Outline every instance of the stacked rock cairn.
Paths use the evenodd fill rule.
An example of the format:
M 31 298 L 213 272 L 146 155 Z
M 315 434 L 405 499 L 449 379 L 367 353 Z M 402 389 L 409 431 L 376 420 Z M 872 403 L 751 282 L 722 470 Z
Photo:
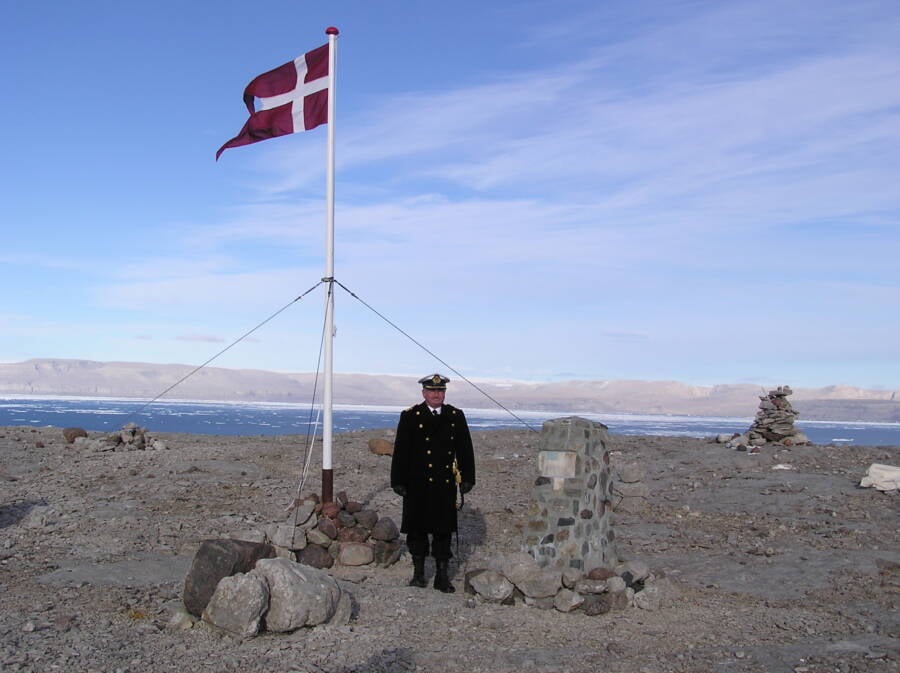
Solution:
M 91 438 L 83 428 L 77 427 L 68 427 L 63 430 L 63 434 L 67 443 L 72 444 L 75 448 L 97 452 L 143 451 L 147 450 L 167 450 L 168 446 L 162 439 L 151 437 L 147 430 L 133 423 L 128 423 L 119 431 L 109 433 L 101 437 Z
M 724 442 L 727 447 L 758 454 L 760 448 L 768 443 L 786 446 L 810 444 L 810 440 L 805 434 L 794 427 L 794 420 L 799 415 L 787 399 L 793 392 L 790 386 L 785 385 L 769 391 L 766 395 L 761 395 L 759 407 L 754 421 L 748 431 L 739 435 L 720 435 L 717 439 Z
M 374 564 L 384 567 L 390 566 L 399 559 L 402 549 L 398 527 L 391 517 L 379 517 L 378 513 L 349 498 L 345 491 L 335 494 L 334 502 L 321 503 L 318 495 L 312 493 L 296 500 L 286 522 L 269 524 L 264 530 L 252 531 L 239 536 L 245 540 L 272 544 L 278 556 L 323 570 L 333 565 L 356 566 Z

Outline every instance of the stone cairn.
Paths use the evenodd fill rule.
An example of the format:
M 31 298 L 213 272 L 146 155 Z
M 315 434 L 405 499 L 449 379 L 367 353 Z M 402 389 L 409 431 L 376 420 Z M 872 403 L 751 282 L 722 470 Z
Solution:
M 794 427 L 794 421 L 798 414 L 787 399 L 793 392 L 789 386 L 785 385 L 769 391 L 766 395 L 761 395 L 759 407 L 754 421 L 749 430 L 739 435 L 718 435 L 717 440 L 725 443 L 727 447 L 751 453 L 758 453 L 761 447 L 769 443 L 785 446 L 810 444 L 810 440 L 805 434 Z
M 97 452 L 133 451 L 154 450 L 165 450 L 169 448 L 162 439 L 151 437 L 147 430 L 133 423 L 127 423 L 120 431 L 109 433 L 104 436 L 96 438 L 90 438 L 88 434 L 83 428 L 75 427 L 64 428 L 63 434 L 67 443 L 72 444 L 75 448 Z
M 486 567 L 465 573 L 465 590 L 474 600 L 511 605 L 522 604 L 566 613 L 576 611 L 589 615 L 598 615 L 632 606 L 653 610 L 660 606 L 662 584 L 643 562 L 618 563 L 612 520 L 613 481 L 611 476 L 607 426 L 576 417 L 550 420 L 543 427 L 538 464 L 538 476 L 533 487 L 528 528 L 522 551 L 486 560 Z M 639 469 L 627 469 L 622 483 L 643 485 Z M 643 502 L 646 498 L 645 488 L 630 487 L 627 498 Z
M 399 529 L 391 517 L 379 517 L 378 512 L 366 508 L 364 504 L 351 499 L 342 491 L 334 495 L 334 502 L 321 503 L 318 495 L 313 493 L 295 500 L 286 522 L 270 524 L 260 531 L 252 531 L 239 537 L 245 540 L 270 543 L 274 548 L 277 556 L 322 569 L 330 568 L 335 564 L 346 566 L 358 566 L 374 564 L 387 568 L 399 559 L 402 549 Z

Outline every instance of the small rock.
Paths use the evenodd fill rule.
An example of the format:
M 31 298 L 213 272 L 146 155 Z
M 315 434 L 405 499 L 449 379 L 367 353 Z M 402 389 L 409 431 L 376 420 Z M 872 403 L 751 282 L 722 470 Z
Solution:
M 369 531 L 361 526 L 355 525 L 352 526 L 341 528 L 338 534 L 337 540 L 341 542 L 348 542 L 361 543 L 366 541 L 369 537 Z
M 607 580 L 611 578 L 616 577 L 616 573 L 611 569 L 602 567 L 598 567 L 593 569 L 587 574 L 587 578 L 593 580 Z
M 643 590 L 636 592 L 633 599 L 635 607 L 650 611 L 658 610 L 660 606 L 660 593 L 659 588 L 655 585 L 648 585 Z
M 391 517 L 383 517 L 373 526 L 370 533 L 371 537 L 377 540 L 390 541 L 397 539 L 400 535 L 400 531 Z
M 76 438 L 81 437 L 87 438 L 88 434 L 83 428 L 77 427 L 71 427 L 63 429 L 63 435 L 67 443 L 72 444 Z
M 357 566 L 366 565 L 372 563 L 374 559 L 374 551 L 372 546 L 361 542 L 345 542 L 340 545 L 337 561 L 340 565 L 349 566 Z
M 585 596 L 581 605 L 582 611 L 589 616 L 595 616 L 608 613 L 612 608 L 612 602 L 609 594 L 594 594 Z
M 179 630 L 187 630 L 192 629 L 197 620 L 183 607 L 174 611 L 168 621 L 167 626 L 172 629 Z
M 554 598 L 554 607 L 561 612 L 567 613 L 581 606 L 584 601 L 584 597 L 575 591 L 564 588 L 558 592 Z
M 393 456 L 393 444 L 388 440 L 381 438 L 374 438 L 369 440 L 368 445 L 370 451 L 376 455 Z
M 334 563 L 334 559 L 327 549 L 319 545 L 309 545 L 304 549 L 297 554 L 297 562 L 317 568 L 331 568 Z
M 318 522 L 316 528 L 330 539 L 333 540 L 337 538 L 338 532 L 337 526 L 333 520 L 327 516 L 323 516 Z
M 354 513 L 358 524 L 371 531 L 377 523 L 379 518 L 376 511 L 367 509 L 363 509 Z
M 586 578 L 576 582 L 573 590 L 582 595 L 591 594 L 600 594 L 606 592 L 608 589 L 608 583 L 604 580 L 594 580 Z
M 373 562 L 383 567 L 387 567 L 396 563 L 400 557 L 402 549 L 402 543 L 398 540 L 386 541 L 380 540 L 376 540 L 373 545 L 374 557 Z
M 342 510 L 341 504 L 334 502 L 325 503 L 322 507 L 322 514 L 326 517 L 333 519 L 337 518 L 339 514 Z
M 506 578 L 501 574 L 493 570 L 486 569 L 466 574 L 466 586 L 469 587 L 486 601 L 496 603 L 502 603 L 511 597 L 515 586 Z

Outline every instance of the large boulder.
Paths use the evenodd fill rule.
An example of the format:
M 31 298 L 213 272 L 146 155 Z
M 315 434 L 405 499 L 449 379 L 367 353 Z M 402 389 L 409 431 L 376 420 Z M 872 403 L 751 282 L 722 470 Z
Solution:
M 349 599 L 341 589 L 336 580 L 325 571 L 284 559 L 261 559 L 252 573 L 263 579 L 268 587 L 269 605 L 265 618 L 267 631 L 279 633 L 291 632 L 305 626 L 316 626 L 330 621 L 337 616 L 349 618 L 348 606 Z
M 202 618 L 206 622 L 238 637 L 245 638 L 257 635 L 260 630 L 262 618 L 270 601 L 269 589 L 264 579 L 252 573 L 234 575 L 222 578 L 202 613 Z
M 271 545 L 234 539 L 210 539 L 202 542 L 193 560 L 185 581 L 183 599 L 186 610 L 196 616 L 200 616 L 210 600 L 222 579 L 239 573 L 246 573 L 253 569 L 259 559 L 275 557 L 276 551 Z

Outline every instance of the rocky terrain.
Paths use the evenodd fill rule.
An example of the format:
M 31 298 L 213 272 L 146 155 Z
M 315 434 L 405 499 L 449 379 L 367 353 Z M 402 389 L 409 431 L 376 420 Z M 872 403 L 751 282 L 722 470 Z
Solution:
M 353 600 L 351 622 L 241 640 L 218 633 L 201 622 L 186 630 L 169 623 L 180 603 L 185 574 L 201 541 L 283 520 L 297 489 L 305 452 L 304 437 L 245 437 L 162 434 L 144 450 L 100 451 L 67 443 L 60 428 L 0 427 L 0 670 L 131 672 L 195 671 L 364 672 L 392 671 L 479 672 L 524 671 L 642 673 L 900 671 L 900 542 L 897 493 L 858 487 L 870 463 L 900 464 L 900 447 L 761 446 L 759 453 L 741 452 L 704 439 L 611 436 L 612 464 L 636 464 L 643 470 L 646 502 L 614 512 L 619 557 L 647 563 L 663 596 L 656 609 L 625 608 L 598 615 L 483 603 L 463 593 L 463 574 L 491 557 L 521 548 L 540 436 L 530 431 L 475 432 L 478 483 L 461 514 L 458 557 L 451 566 L 457 594 L 406 586 L 412 569 L 408 555 L 390 567 L 336 567 L 331 570 Z M 385 432 L 353 432 L 334 437 L 335 487 L 399 522 L 399 501 L 388 485 L 389 457 L 370 452 L 367 443 Z M 319 464 L 315 452 L 306 492 L 319 490 Z

